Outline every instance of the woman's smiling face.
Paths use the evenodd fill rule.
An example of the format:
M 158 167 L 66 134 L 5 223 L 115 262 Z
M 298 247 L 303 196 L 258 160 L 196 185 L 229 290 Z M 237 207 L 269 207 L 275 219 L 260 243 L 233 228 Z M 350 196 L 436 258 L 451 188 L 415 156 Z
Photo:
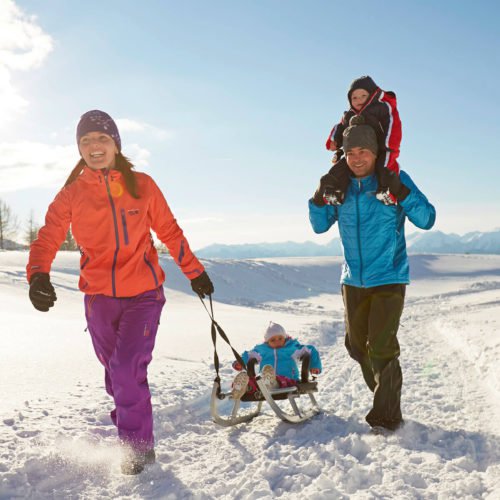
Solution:
M 86 164 L 90 169 L 97 170 L 107 168 L 113 168 L 115 165 L 115 156 L 118 152 L 118 149 L 112 137 L 102 132 L 90 132 L 81 137 L 79 144 L 80 153 Z

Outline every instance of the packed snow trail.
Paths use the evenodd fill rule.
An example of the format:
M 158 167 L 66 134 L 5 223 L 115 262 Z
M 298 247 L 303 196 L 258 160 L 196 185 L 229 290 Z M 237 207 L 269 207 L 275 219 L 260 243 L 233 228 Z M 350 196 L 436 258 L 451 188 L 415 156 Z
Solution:
M 66 273 L 72 257 L 54 273 L 60 298 L 50 317 L 31 310 L 22 276 L 22 256 L 0 254 L 0 297 L 3 303 L 0 381 L 7 401 L 0 409 L 0 499 L 15 498 L 298 498 L 325 499 L 426 498 L 500 498 L 500 341 L 497 333 L 500 329 L 500 259 L 484 257 L 479 261 L 464 257 L 451 263 L 442 258 L 441 279 L 434 281 L 424 272 L 410 288 L 399 337 L 402 349 L 401 361 L 404 379 L 402 401 L 406 427 L 388 437 L 371 434 L 363 418 L 370 408 L 371 396 L 354 361 L 349 358 L 343 344 L 342 307 L 337 295 L 326 295 L 323 288 L 312 294 L 302 293 L 296 283 L 298 261 L 271 262 L 268 275 L 278 290 L 276 266 L 281 266 L 282 298 L 257 295 L 251 285 L 253 307 L 215 303 L 216 316 L 233 344 L 243 350 L 257 342 L 268 320 L 280 321 L 293 335 L 319 347 L 324 367 L 317 396 L 324 413 L 297 427 L 280 421 L 268 407 L 253 422 L 224 430 L 210 421 L 209 401 L 213 377 L 208 317 L 196 298 L 167 290 L 168 299 L 149 376 L 153 399 L 158 461 L 138 477 L 124 477 L 119 472 L 120 452 L 108 413 L 112 406 L 103 389 L 101 365 L 95 360 L 85 328 L 81 300 L 75 285 L 75 275 Z M 226 388 L 234 375 L 229 349 L 219 342 L 223 365 L 221 373 Z M 333 273 L 338 261 L 311 264 L 311 260 L 303 262 Z M 231 272 L 236 266 L 241 273 L 246 262 L 227 264 L 227 281 L 236 281 Z M 224 275 L 224 263 L 216 263 L 218 272 Z M 258 261 L 264 276 L 267 261 Z M 296 290 L 288 301 L 287 286 Z M 455 269 L 469 270 L 460 276 Z

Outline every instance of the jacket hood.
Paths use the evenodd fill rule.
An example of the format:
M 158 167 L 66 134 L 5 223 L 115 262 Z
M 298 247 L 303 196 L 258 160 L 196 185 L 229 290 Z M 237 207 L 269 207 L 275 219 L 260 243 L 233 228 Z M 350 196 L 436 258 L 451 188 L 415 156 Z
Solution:
M 370 96 L 378 90 L 378 86 L 370 76 L 363 76 L 356 79 L 352 82 L 347 95 L 348 99 L 350 105 L 352 105 L 351 101 L 351 97 L 354 90 L 361 89 L 366 90 L 370 95 Z

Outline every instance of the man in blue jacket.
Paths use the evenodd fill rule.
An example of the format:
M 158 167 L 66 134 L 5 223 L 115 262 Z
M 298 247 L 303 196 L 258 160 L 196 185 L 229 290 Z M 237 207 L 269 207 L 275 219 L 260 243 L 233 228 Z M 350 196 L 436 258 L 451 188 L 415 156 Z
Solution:
M 405 289 L 409 281 L 409 268 L 404 231 L 406 217 L 416 226 L 422 229 L 430 229 L 435 221 L 435 209 L 415 185 L 408 174 L 401 170 L 399 177 L 384 167 L 379 173 L 380 182 L 389 187 L 391 194 L 397 198 L 397 205 L 384 205 L 375 196 L 378 187 L 375 169 L 378 147 L 376 134 L 372 127 L 364 123 L 362 116 L 354 116 L 343 134 L 343 147 L 351 174 L 350 182 L 343 205 L 336 206 L 324 204 L 329 192 L 334 191 L 341 180 L 336 178 L 335 169 L 321 178 L 320 184 L 309 204 L 309 215 L 313 230 L 317 233 L 322 233 L 338 222 L 345 260 L 343 266 L 341 279 L 343 300 L 345 307 L 345 344 L 350 356 L 360 364 L 365 382 L 374 394 L 373 407 L 365 418 L 372 427 L 395 430 L 403 424 L 400 403 L 402 376 L 399 360 L 400 351 L 397 335 L 400 319 L 404 305 Z

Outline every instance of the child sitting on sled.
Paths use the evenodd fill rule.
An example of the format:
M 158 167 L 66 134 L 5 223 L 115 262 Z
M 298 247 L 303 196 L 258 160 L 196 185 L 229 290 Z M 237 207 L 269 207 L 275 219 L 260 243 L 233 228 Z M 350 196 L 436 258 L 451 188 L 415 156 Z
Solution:
M 329 173 L 332 177 L 332 185 L 325 190 L 324 199 L 325 203 L 339 206 L 343 203 L 350 180 L 350 171 L 341 149 L 344 130 L 349 126 L 350 119 L 356 115 L 362 115 L 367 123 L 373 127 L 377 135 L 379 153 L 376 165 L 376 169 L 379 185 L 376 197 L 386 205 L 396 204 L 396 200 L 387 187 L 381 182 L 380 173 L 382 169 L 386 168 L 398 175 L 399 167 L 397 160 L 402 134 L 401 122 L 397 108 L 396 96 L 394 92 L 381 90 L 370 76 L 363 76 L 353 81 L 348 92 L 349 109 L 343 113 L 341 121 L 334 126 L 326 142 L 326 148 L 331 151 L 335 151 L 334 164 Z
M 314 346 L 301 344 L 298 340 L 287 335 L 283 327 L 276 323 L 270 322 L 264 336 L 264 342 L 253 347 L 253 349 L 242 354 L 243 361 L 247 363 L 252 359 L 256 359 L 261 367 L 260 376 L 266 386 L 271 389 L 295 386 L 300 380 L 300 371 L 297 365 L 297 361 L 303 354 L 310 353 L 310 362 L 309 369 L 311 373 L 316 375 L 320 373 L 322 369 L 321 361 L 318 352 Z M 241 372 L 234 378 L 232 394 L 233 399 L 240 399 L 246 392 L 253 393 L 258 390 L 254 377 L 250 378 L 246 372 Z M 244 367 L 236 361 L 232 364 L 235 370 L 241 371 Z

